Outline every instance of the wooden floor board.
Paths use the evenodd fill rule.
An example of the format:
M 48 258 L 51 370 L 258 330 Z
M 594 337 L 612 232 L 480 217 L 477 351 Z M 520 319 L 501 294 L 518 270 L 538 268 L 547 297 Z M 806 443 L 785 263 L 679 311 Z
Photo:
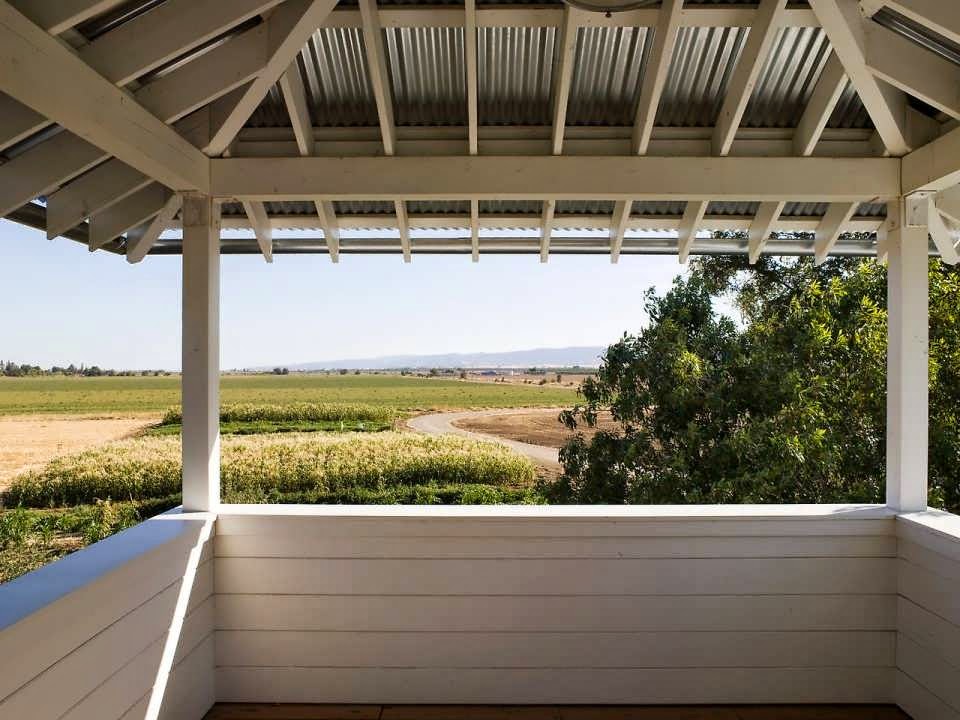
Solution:
M 909 716 L 895 706 L 877 705 L 826 705 L 690 706 L 536 706 L 360 705 L 244 704 L 218 704 L 206 715 L 205 720 L 909 720 Z

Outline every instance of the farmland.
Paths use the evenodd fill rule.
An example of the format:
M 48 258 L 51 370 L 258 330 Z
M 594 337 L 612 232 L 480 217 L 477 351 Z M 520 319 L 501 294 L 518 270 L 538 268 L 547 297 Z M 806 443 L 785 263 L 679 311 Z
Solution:
M 574 391 L 568 386 L 464 381 L 450 378 L 425 378 L 395 374 L 331 375 L 310 375 L 293 374 L 284 376 L 266 375 L 224 375 L 221 380 L 221 402 L 226 403 L 363 403 L 383 406 L 407 413 L 431 410 L 568 405 L 574 399 Z M 180 401 L 180 378 L 176 376 L 144 377 L 96 377 L 92 378 L 46 376 L 21 378 L 0 378 L 0 416 L 39 414 L 161 414 Z

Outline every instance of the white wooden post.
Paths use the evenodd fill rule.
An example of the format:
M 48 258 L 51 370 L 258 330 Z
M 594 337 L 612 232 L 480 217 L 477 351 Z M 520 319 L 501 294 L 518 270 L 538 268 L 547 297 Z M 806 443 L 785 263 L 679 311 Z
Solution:
M 220 486 L 219 385 L 219 354 L 220 208 L 209 196 L 185 195 L 183 201 L 182 393 L 183 420 L 182 424 L 183 506 L 186 511 L 214 511 L 219 504 Z
M 891 203 L 888 221 L 888 324 L 887 395 L 887 457 L 886 496 L 888 506 L 902 512 L 922 511 L 927 508 L 928 434 L 928 231 L 925 222 L 912 226 L 911 212 L 898 203 Z

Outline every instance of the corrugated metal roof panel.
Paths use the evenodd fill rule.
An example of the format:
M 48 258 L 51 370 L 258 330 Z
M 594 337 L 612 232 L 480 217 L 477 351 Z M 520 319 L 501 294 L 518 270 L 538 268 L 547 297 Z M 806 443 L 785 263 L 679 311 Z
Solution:
M 655 215 L 672 216 L 681 216 L 684 212 L 686 208 L 686 203 L 682 201 L 634 201 L 631 211 L 631 215 L 640 215 L 651 216 Z
M 710 202 L 707 206 L 706 215 L 712 215 L 751 216 L 755 215 L 759 206 L 759 202 L 735 202 L 726 201 L 722 202 Z
M 440 200 L 418 200 L 414 201 L 407 201 L 406 206 L 408 214 L 435 215 L 439 214 L 466 215 L 470 214 L 470 200 L 464 200 L 444 201 Z
M 556 52 L 556 28 L 536 27 L 483 27 L 478 29 L 478 114 L 480 125 L 520 124 L 525 125 L 548 125 L 551 120 L 551 93 Z
M 846 86 L 827 124 L 828 128 L 872 128 L 873 124 L 864 106 L 852 84 L 848 81 Z
M 770 54 L 760 74 L 743 117 L 742 125 L 746 127 L 795 127 L 811 95 L 831 51 L 826 35 L 821 28 L 786 27 L 780 30 Z
M 689 126 L 710 127 L 714 125 L 724 99 L 729 81 L 746 39 L 748 32 L 746 28 L 686 27 L 680 29 L 657 115 L 656 124 L 662 126 Z
M 298 57 L 298 61 L 314 125 L 319 126 L 374 126 L 379 124 L 376 105 L 368 75 L 362 32 L 356 28 L 322 28 L 315 32 Z M 289 127 L 290 121 L 279 86 L 275 85 L 247 123 L 251 127 Z
M 614 201 L 598 200 L 558 200 L 555 209 L 555 215 L 612 215 L 615 205 Z
M 349 201 L 333 201 L 334 209 L 337 215 L 361 215 L 394 214 L 395 210 L 394 203 L 389 201 L 359 200 L 353 200 Z
M 629 125 L 633 122 L 648 53 L 648 40 L 653 34 L 646 28 L 628 27 L 612 28 L 595 27 L 579 29 L 566 120 L 567 125 Z
M 460 28 L 422 28 L 389 28 L 384 30 L 386 55 L 394 101 L 395 122 L 399 125 L 464 125 L 467 121 L 464 52 L 464 30 Z
M 542 213 L 543 205 L 542 201 L 530 200 L 479 200 L 479 210 L 480 214 L 504 215 L 521 214 L 526 214 L 537 215 Z

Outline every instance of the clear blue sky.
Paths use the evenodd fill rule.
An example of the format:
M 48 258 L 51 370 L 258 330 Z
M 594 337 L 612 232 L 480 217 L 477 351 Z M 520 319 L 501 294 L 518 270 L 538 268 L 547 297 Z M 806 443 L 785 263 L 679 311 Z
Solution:
M 222 261 L 221 341 L 222 367 L 230 368 L 397 354 L 492 351 L 575 345 L 607 345 L 627 330 L 636 331 L 644 325 L 643 292 L 652 284 L 664 291 L 681 269 L 675 257 L 623 257 L 617 266 L 600 256 L 554 257 L 544 266 L 533 256 L 483 256 L 477 265 L 466 256 L 415 256 L 408 266 L 397 256 L 343 256 L 336 266 L 325 256 L 280 256 L 270 266 L 255 256 L 225 256 Z M 0 219 L 0 289 L 0 360 L 48 365 L 78 363 L 116 368 L 180 368 L 180 257 L 149 257 L 138 266 L 129 266 L 123 258 L 104 252 L 90 253 L 81 245 L 61 238 L 51 242 L 40 232 Z

